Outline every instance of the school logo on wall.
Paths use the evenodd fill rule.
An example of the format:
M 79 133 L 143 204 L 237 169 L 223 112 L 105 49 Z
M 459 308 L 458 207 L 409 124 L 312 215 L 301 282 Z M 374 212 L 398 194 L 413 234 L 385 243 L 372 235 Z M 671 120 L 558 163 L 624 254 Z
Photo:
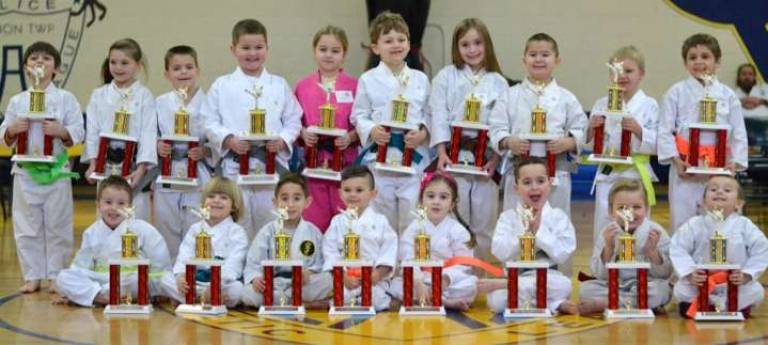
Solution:
M 24 71 L 23 53 L 27 45 L 37 41 L 47 41 L 59 49 L 62 59 L 59 73 L 56 78 L 55 83 L 60 86 L 65 86 L 74 68 L 81 41 L 87 28 L 104 19 L 107 13 L 107 7 L 100 0 L 0 0 L 0 45 L 2 49 L 0 64 L 0 104 L 4 105 L 11 96 L 27 88 L 27 83 Z

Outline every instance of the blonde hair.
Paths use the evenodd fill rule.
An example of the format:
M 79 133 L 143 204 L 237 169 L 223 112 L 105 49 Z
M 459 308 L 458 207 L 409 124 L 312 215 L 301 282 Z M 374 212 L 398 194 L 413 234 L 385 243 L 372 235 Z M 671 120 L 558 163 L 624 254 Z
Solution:
M 399 33 L 405 34 L 410 41 L 410 36 L 409 29 L 406 22 L 400 14 L 393 13 L 389 11 L 384 11 L 375 17 L 371 23 L 369 32 L 371 43 L 375 44 L 380 36 L 389 33 L 392 29 Z
M 223 194 L 228 196 L 232 201 L 232 210 L 230 214 L 236 223 L 241 216 L 244 208 L 243 200 L 240 188 L 231 180 L 225 177 L 213 177 L 205 186 L 201 198 L 201 202 L 204 203 L 205 199 L 215 194 Z
M 613 205 L 617 194 L 621 192 L 640 192 L 642 195 L 642 199 L 645 206 L 648 207 L 648 204 L 644 188 L 640 182 L 636 180 L 630 180 L 624 179 L 616 182 L 612 187 L 609 193 L 608 197 L 608 201 L 609 209 L 613 209 Z
M 498 60 L 496 56 L 492 40 L 490 36 L 489 31 L 484 23 L 480 19 L 474 18 L 467 18 L 458 23 L 454 30 L 451 50 L 452 62 L 457 68 L 462 68 L 465 64 L 461 57 L 459 50 L 459 41 L 470 29 L 475 29 L 482 38 L 485 50 L 485 56 L 483 62 L 483 66 L 487 71 L 502 74 Z
M 345 56 L 348 51 L 348 41 L 346 33 L 342 28 L 333 25 L 329 25 L 322 28 L 316 32 L 313 38 L 312 45 L 314 49 L 317 45 L 322 36 L 326 35 L 330 35 L 338 39 L 342 46 Z
M 633 45 L 629 45 L 620 48 L 613 52 L 608 62 L 621 61 L 629 59 L 634 61 L 638 64 L 638 68 L 645 73 L 645 59 L 643 54 Z

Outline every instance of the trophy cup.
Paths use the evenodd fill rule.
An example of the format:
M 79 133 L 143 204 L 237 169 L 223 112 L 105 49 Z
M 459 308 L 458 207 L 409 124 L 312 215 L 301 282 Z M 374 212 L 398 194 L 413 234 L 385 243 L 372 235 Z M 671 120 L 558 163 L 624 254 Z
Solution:
M 308 132 L 319 136 L 318 143 L 311 147 L 307 147 L 306 154 L 307 167 L 302 171 L 303 176 L 314 178 L 336 181 L 340 181 L 343 161 L 343 151 L 333 143 L 335 139 L 347 135 L 347 130 L 335 128 L 335 107 L 330 100 L 335 88 L 335 82 L 332 81 L 324 84 L 318 84 L 324 91 L 326 95 L 326 102 L 320 107 L 321 113 L 321 122 L 319 126 L 310 126 L 307 130 Z M 318 165 L 318 153 L 321 143 L 332 145 L 333 149 L 333 157 L 330 166 L 326 160 L 322 165 Z
M 415 124 L 408 123 L 408 102 L 404 95 L 404 93 L 407 88 L 409 77 L 406 73 L 402 72 L 397 77 L 399 85 L 399 91 L 398 95 L 392 102 L 392 110 L 391 119 L 380 124 L 387 132 L 391 133 L 390 144 L 378 145 L 376 161 L 374 168 L 378 170 L 406 174 L 415 174 L 416 170 L 411 166 L 414 153 L 414 149 L 405 148 L 404 137 L 409 131 L 418 130 L 419 126 Z M 403 144 L 401 156 L 394 154 L 390 158 L 388 148 L 396 137 L 402 137 Z
M 290 254 L 291 236 L 284 231 L 284 224 L 288 217 L 288 212 L 286 208 L 281 207 L 273 212 L 277 217 L 278 230 L 274 238 L 274 260 L 264 260 L 261 262 L 264 272 L 265 288 L 263 294 L 264 298 L 263 303 L 259 310 L 259 315 L 303 315 L 306 313 L 305 308 L 302 303 L 302 272 L 303 264 L 301 260 L 292 260 Z M 275 268 L 290 268 L 292 276 L 291 285 L 292 301 L 292 305 L 286 305 L 286 296 L 282 293 L 279 299 L 279 305 L 275 306 L 273 301 L 275 272 Z
M 121 237 L 121 259 L 109 259 L 109 305 L 105 306 L 104 314 L 108 316 L 123 315 L 147 315 L 151 313 L 153 309 L 149 301 L 149 259 L 139 258 L 138 240 L 138 236 L 130 230 L 134 217 L 134 212 L 133 208 L 119 209 L 120 214 L 126 219 L 126 229 L 124 233 Z M 137 304 L 132 303 L 132 291 L 126 291 L 125 297 L 121 293 L 121 267 L 126 266 L 138 267 L 138 299 Z
M 172 146 L 178 145 L 186 145 L 186 151 L 188 156 L 188 151 L 199 146 L 199 138 L 191 136 L 189 131 L 190 125 L 190 114 L 184 106 L 189 96 L 187 88 L 182 88 L 174 91 L 180 100 L 181 105 L 174 115 L 174 131 L 173 135 L 164 136 L 158 139 Z M 187 166 L 186 171 L 182 168 L 176 170 L 175 175 L 173 172 L 173 165 L 174 155 L 173 152 L 165 157 L 161 157 L 161 173 L 157 180 L 157 184 L 166 184 L 176 186 L 196 187 L 198 185 L 197 174 L 197 161 L 187 157 Z
M 138 139 L 129 135 L 130 121 L 131 114 L 128 109 L 131 97 L 131 93 L 130 89 L 122 90 L 116 88 L 120 99 L 120 108 L 115 112 L 112 132 L 104 132 L 100 134 L 99 144 L 94 171 L 88 178 L 95 180 L 102 180 L 111 175 L 118 175 L 125 177 L 130 175 L 136 149 Z M 117 157 L 110 158 L 111 155 L 120 156 L 112 146 L 113 143 L 124 145 L 124 151 L 121 158 Z
M 214 258 L 213 254 L 212 237 L 207 231 L 207 221 L 210 217 L 209 210 L 205 207 L 199 210 L 192 208 L 188 209 L 201 219 L 201 230 L 195 237 L 195 258 L 191 259 L 186 262 L 185 275 L 185 279 L 188 286 L 188 290 L 185 296 L 185 303 L 180 305 L 176 308 L 175 313 L 180 314 L 217 315 L 222 315 L 227 313 L 227 307 L 222 304 L 221 287 L 221 267 L 224 263 L 224 260 Z M 205 291 L 197 297 L 197 266 L 210 267 L 210 283 L 208 289 L 210 296 L 210 303 L 207 303 Z
M 54 119 L 53 115 L 47 113 L 45 107 L 45 90 L 40 88 L 40 81 L 45 75 L 45 65 L 26 66 L 28 73 L 32 75 L 34 79 L 33 87 L 29 90 L 30 96 L 29 110 L 27 113 L 19 114 L 19 117 L 25 118 L 30 122 L 30 126 L 28 130 L 17 135 L 16 144 L 16 151 L 10 160 L 14 162 L 55 163 L 56 158 L 53 154 L 53 136 L 43 134 L 43 146 L 41 150 L 39 143 L 30 143 L 30 132 L 33 123 L 41 123 L 46 120 Z
M 333 316 L 338 315 L 353 315 L 358 316 L 375 315 L 376 311 L 372 306 L 372 279 L 373 261 L 360 259 L 360 236 L 353 230 L 359 217 L 356 208 L 349 208 L 343 212 L 348 221 L 348 233 L 344 235 L 343 260 L 335 262 L 333 266 L 333 304 L 329 311 L 329 315 Z M 356 305 L 356 298 L 350 298 L 350 305 L 344 305 L 344 274 L 352 274 L 357 271 L 360 272 L 362 282 L 361 287 L 361 305 Z
M 414 237 L 414 259 L 408 260 L 404 260 L 401 264 L 403 268 L 403 304 L 400 309 L 399 314 L 402 316 L 445 316 L 445 309 L 442 305 L 442 278 L 443 260 L 432 260 L 430 253 L 430 236 L 426 233 L 424 225 L 427 219 L 425 209 L 420 207 L 413 212 L 419 224 L 420 232 Z M 432 300 L 431 305 L 427 305 L 426 298 L 422 296 L 417 307 L 413 305 L 414 299 L 413 293 L 414 287 L 414 268 L 420 268 L 419 279 L 424 279 L 420 276 L 426 271 L 431 273 Z
M 475 95 L 475 91 L 481 80 L 484 74 L 480 74 L 472 77 L 470 81 L 472 84 L 472 89 L 469 96 L 465 101 L 464 116 L 462 121 L 454 121 L 450 124 L 452 131 L 449 154 L 450 162 L 446 167 L 446 171 L 453 173 L 486 176 L 488 175 L 484 168 L 486 161 L 485 156 L 488 144 L 488 134 L 489 126 L 480 122 L 480 114 L 482 106 L 482 100 Z M 467 137 L 462 136 L 465 131 L 471 135 Z M 466 148 L 474 146 L 474 150 Z
M 744 316 L 738 309 L 738 286 L 732 283 L 728 279 L 727 288 L 727 306 L 710 306 L 709 299 L 709 288 L 707 283 L 703 284 L 699 288 L 699 293 L 697 298 L 698 310 L 694 317 L 694 321 L 744 321 Z M 706 264 L 699 264 L 695 265 L 695 269 L 704 271 L 708 282 L 711 274 L 720 271 L 727 271 L 728 274 L 741 268 L 738 264 L 729 264 L 727 261 L 727 239 L 725 235 L 720 232 L 725 217 L 722 209 L 716 209 L 707 212 L 707 217 L 711 218 L 715 224 L 715 230 L 713 235 L 710 239 L 710 262 Z
M 546 157 L 548 174 L 549 178 L 554 178 L 556 169 L 556 155 L 546 149 L 546 143 L 562 136 L 560 135 L 547 132 L 546 120 L 547 114 L 546 110 L 540 105 L 540 99 L 543 94 L 546 84 L 538 82 L 533 87 L 533 91 L 537 97 L 537 103 L 531 113 L 531 125 L 530 132 L 525 134 L 520 135 L 520 138 L 529 141 L 531 146 L 530 151 L 522 156 L 527 157 L 530 155 L 537 156 L 537 154 L 532 154 L 532 151 L 539 152 L 545 152 L 544 156 Z
M 615 148 L 611 144 L 611 140 L 610 135 L 606 135 L 605 131 L 605 127 L 609 125 L 614 128 L 621 128 L 621 119 L 632 116 L 626 111 L 626 105 L 623 99 L 624 90 L 618 85 L 618 80 L 624 75 L 623 62 L 614 61 L 607 64 L 611 72 L 611 84 L 608 89 L 609 90 L 607 110 L 599 112 L 595 112 L 594 116 L 604 116 L 606 122 L 602 125 L 594 129 L 594 142 L 593 153 L 588 156 L 588 161 L 595 163 L 610 164 L 618 164 L 629 165 L 634 164 L 631 154 L 631 142 L 632 134 L 629 130 L 621 129 L 621 133 L 620 150 L 617 156 Z M 607 154 L 604 151 L 604 146 L 607 142 L 609 146 Z
M 236 181 L 240 185 L 275 185 L 278 181 L 279 177 L 276 173 L 276 153 L 266 149 L 266 143 L 273 140 L 282 139 L 278 136 L 267 131 L 266 110 L 259 107 L 259 100 L 263 93 L 263 87 L 258 85 L 254 84 L 252 88 L 243 90 L 248 94 L 254 98 L 254 106 L 249 113 L 250 123 L 249 130 L 238 137 L 239 140 L 248 142 L 250 146 L 249 152 L 239 156 L 239 174 Z M 257 162 L 255 168 L 251 171 L 250 162 L 251 155 L 264 161 L 264 168 Z M 259 157 L 263 149 L 264 157 Z
M 725 168 L 726 160 L 726 148 L 728 133 L 731 127 L 726 124 L 718 124 L 716 120 L 717 114 L 717 100 L 710 96 L 710 92 L 716 77 L 711 75 L 700 76 L 704 83 L 705 97 L 699 101 L 699 123 L 694 123 L 689 125 L 689 149 L 687 161 L 690 166 L 686 169 L 686 173 L 694 174 L 713 175 L 732 175 L 731 171 Z M 715 143 L 714 149 L 702 145 L 701 141 L 712 141 L 713 138 Z
M 525 233 L 519 237 L 520 245 L 520 261 L 510 261 L 506 263 L 507 275 L 508 305 L 503 314 L 504 318 L 545 318 L 552 317 L 552 314 L 547 307 L 547 271 L 549 267 L 549 262 L 535 260 L 535 235 L 530 229 L 534 216 L 534 210 L 529 206 L 518 205 L 516 212 L 521 221 Z M 521 270 L 532 270 L 536 270 L 536 306 L 532 308 L 529 301 L 524 301 L 523 306 L 519 307 L 518 294 L 518 278 Z

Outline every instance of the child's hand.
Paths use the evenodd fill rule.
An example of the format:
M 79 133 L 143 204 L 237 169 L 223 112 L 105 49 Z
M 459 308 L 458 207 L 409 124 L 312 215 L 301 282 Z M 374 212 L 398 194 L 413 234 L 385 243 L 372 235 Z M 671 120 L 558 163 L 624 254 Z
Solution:
M 246 141 L 242 141 L 231 135 L 226 141 L 226 147 L 233 152 L 238 155 L 243 155 L 247 154 L 250 149 L 250 144 Z
M 269 152 L 271 152 L 275 153 L 284 150 L 287 146 L 283 140 L 281 139 L 275 139 L 277 140 L 272 140 L 267 143 L 266 147 Z
M 688 277 L 689 282 L 693 284 L 693 285 L 700 286 L 705 283 L 707 278 L 705 272 L 702 270 L 695 270 L 695 271 L 691 273 Z
M 176 278 L 177 288 L 180 294 L 180 295 L 184 296 L 189 290 L 189 286 L 184 276 L 180 276 Z
M 414 149 L 423 144 L 427 136 L 427 131 L 423 129 L 415 130 L 408 131 L 405 137 L 405 147 L 410 149 Z
M 90 178 L 91 174 L 95 171 L 95 159 L 92 159 L 89 164 L 89 166 L 86 171 L 85 174 L 86 181 L 90 184 L 95 184 L 97 181 L 93 179 Z
M 563 137 L 552 140 L 547 143 L 547 150 L 556 155 L 566 152 L 574 150 L 576 147 L 576 143 L 574 138 L 570 137 Z
M 157 150 L 158 156 L 162 157 L 163 158 L 167 157 L 171 155 L 172 149 L 172 145 L 163 140 L 159 140 L 157 143 Z
M 357 277 L 353 277 L 345 273 L 344 278 L 344 286 L 348 289 L 354 289 L 361 286 L 361 279 Z
M 752 277 L 748 274 L 743 273 L 741 270 L 734 270 L 729 274 L 728 279 L 732 284 L 737 285 L 742 285 L 747 283 L 751 281 Z
M 529 141 L 515 137 L 508 137 L 505 142 L 507 147 L 513 155 L 523 155 L 528 153 L 530 149 L 530 145 Z
M 348 148 L 351 142 L 349 135 L 345 135 L 343 136 L 337 137 L 334 141 L 334 146 L 340 149 L 341 150 Z
M 380 126 L 375 126 L 371 132 L 370 136 L 373 141 L 378 145 L 386 145 L 389 143 L 391 135 L 390 134 L 384 127 Z
M 622 127 L 623 130 L 627 130 L 629 131 L 637 137 L 640 138 L 642 137 L 642 128 L 635 118 L 631 117 L 632 116 L 628 116 L 623 118 L 621 123 Z
M 131 182 L 129 183 L 131 187 L 132 188 L 136 188 L 139 182 L 145 174 L 146 172 L 146 166 L 143 164 L 138 164 L 137 169 L 126 177 L 126 180 Z
M 588 127 L 592 129 L 597 128 L 605 124 L 605 116 L 595 114 L 589 117 Z
M 656 251 L 661 235 L 660 231 L 656 229 L 652 229 L 649 233 L 647 238 L 643 249 L 644 253 L 650 253 Z
M 301 128 L 301 133 L 302 139 L 307 147 L 314 147 L 317 143 L 319 139 L 318 135 L 317 135 L 306 130 L 306 128 Z
M 302 285 L 307 285 L 313 273 L 313 272 L 307 269 L 303 269 L 302 272 Z
M 613 248 L 615 245 L 615 239 L 618 234 L 621 230 L 618 224 L 614 222 L 612 222 L 604 229 L 602 233 L 605 243 L 604 247 L 609 248 Z
M 686 173 L 686 169 L 691 166 L 689 165 L 687 161 L 683 161 L 680 157 L 676 157 L 672 160 L 675 165 L 677 172 L 678 176 L 682 179 L 689 179 L 693 177 L 691 174 Z
M 487 176 L 481 176 L 480 178 L 484 180 L 488 180 L 489 179 L 493 176 L 496 169 L 500 160 L 500 158 L 498 155 L 494 154 L 492 158 L 485 164 L 483 168 L 487 174 Z
M 68 134 L 66 128 L 59 121 L 50 119 L 43 121 L 43 134 L 64 139 Z
M 381 273 L 377 270 L 375 268 L 371 274 L 371 279 L 372 285 L 376 285 L 381 279 L 382 278 Z
M 14 137 L 21 133 L 28 131 L 29 127 L 29 119 L 25 118 L 17 118 L 8 126 L 7 131 L 10 136 Z
M 445 168 L 447 164 L 451 163 L 451 161 L 449 155 L 444 152 L 440 152 L 438 155 L 438 160 L 436 168 L 439 172 L 445 172 Z
M 198 161 L 204 158 L 205 154 L 205 148 L 200 146 L 188 150 L 188 154 L 189 158 L 195 161 Z
M 265 281 L 262 277 L 257 277 L 252 280 L 252 287 L 255 292 L 262 293 L 264 292 L 266 285 L 265 286 Z

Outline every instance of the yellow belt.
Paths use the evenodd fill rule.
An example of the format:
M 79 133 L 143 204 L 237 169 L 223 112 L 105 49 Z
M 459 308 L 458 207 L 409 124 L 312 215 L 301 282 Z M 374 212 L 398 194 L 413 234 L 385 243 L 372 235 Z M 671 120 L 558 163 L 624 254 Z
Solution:
M 650 172 L 647 165 L 650 164 L 650 155 L 644 154 L 632 154 L 631 156 L 633 160 L 633 165 L 619 164 L 598 164 L 598 172 L 600 171 L 602 166 L 605 165 L 611 166 L 611 168 L 618 172 L 624 171 L 633 167 L 637 170 L 640 176 L 640 180 L 646 192 L 647 201 L 649 206 L 654 206 L 656 203 L 656 197 Z M 584 159 L 581 163 L 588 164 L 595 164 L 589 162 Z

